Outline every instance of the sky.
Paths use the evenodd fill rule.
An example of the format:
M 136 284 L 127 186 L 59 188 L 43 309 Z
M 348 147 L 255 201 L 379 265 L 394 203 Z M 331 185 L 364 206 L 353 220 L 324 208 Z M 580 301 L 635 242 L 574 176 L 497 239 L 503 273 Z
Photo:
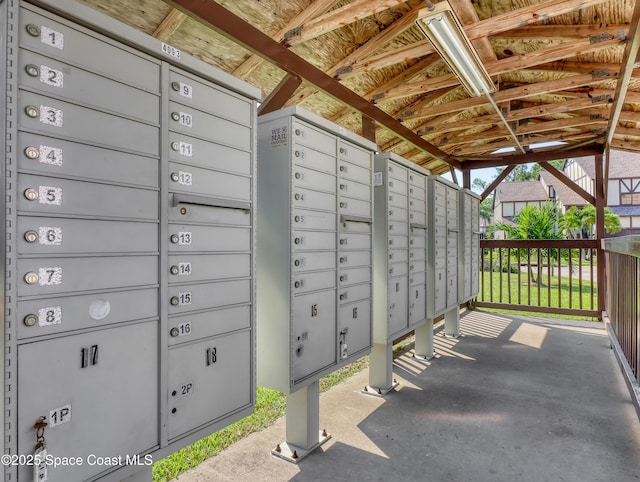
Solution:
M 477 169 L 471 170 L 471 183 L 476 178 L 480 178 L 488 184 L 493 181 L 497 173 L 496 168 L 485 168 L 481 169 Z M 459 181 L 462 182 L 462 172 L 456 169 L 456 175 Z M 449 172 L 446 173 L 441 176 L 447 180 L 451 180 L 451 176 Z

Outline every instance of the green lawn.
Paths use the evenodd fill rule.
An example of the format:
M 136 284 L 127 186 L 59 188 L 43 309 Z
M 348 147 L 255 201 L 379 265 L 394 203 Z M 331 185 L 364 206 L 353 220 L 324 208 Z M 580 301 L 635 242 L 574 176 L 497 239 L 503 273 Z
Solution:
M 573 273 L 571 279 L 567 276 L 548 276 L 547 268 L 544 268 L 538 283 L 537 274 L 534 270 L 535 279 L 528 282 L 528 273 L 524 271 L 520 272 L 520 277 L 515 273 L 485 272 L 480 274 L 481 289 L 477 301 L 523 305 L 591 310 L 597 308 L 597 287 L 594 281 L 592 293 L 592 283 L 587 279 L 583 278 L 580 286 L 578 273 Z M 553 272 L 557 275 L 557 266 Z

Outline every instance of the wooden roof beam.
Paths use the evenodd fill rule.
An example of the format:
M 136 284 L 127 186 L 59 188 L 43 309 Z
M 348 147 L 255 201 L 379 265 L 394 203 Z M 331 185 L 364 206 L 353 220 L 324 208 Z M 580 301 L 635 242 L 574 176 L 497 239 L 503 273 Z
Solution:
M 489 186 L 485 189 L 481 195 L 481 200 L 486 199 L 496 188 L 514 169 L 516 165 L 506 166 L 503 170 Z M 462 165 L 466 167 L 464 163 Z
M 531 152 L 524 154 L 516 154 L 509 156 L 493 156 L 489 158 L 463 160 L 461 164 L 466 169 L 474 169 L 495 167 L 522 164 L 560 159 L 571 157 L 581 157 L 599 154 L 603 152 L 603 145 L 593 145 L 591 146 L 585 146 L 560 152 L 556 151 Z
M 558 39 L 565 39 L 586 38 L 605 33 L 611 35 L 626 34 L 630 25 L 622 24 L 610 24 L 604 25 L 598 23 L 596 24 L 570 25 L 529 25 L 525 27 L 515 28 L 492 35 L 493 38 L 500 39 L 504 38 L 511 39 L 543 39 L 547 40 L 551 38 Z
M 171 9 L 169 13 L 155 30 L 152 34 L 152 36 L 161 41 L 167 41 L 172 34 L 178 29 L 187 17 L 184 13 L 176 9 Z
M 595 197 L 574 182 L 563 172 L 559 170 L 550 164 L 546 161 L 538 161 L 538 164 L 546 170 L 550 174 L 570 189 L 581 197 L 590 204 L 595 205 L 596 200 Z M 567 156 L 570 157 L 576 157 L 574 156 Z
M 590 131 L 569 133 L 561 133 L 542 136 L 528 136 L 520 140 L 522 146 L 529 146 L 533 144 L 556 141 L 564 142 L 588 139 L 594 140 L 601 136 L 604 131 L 603 127 L 602 132 L 598 131 L 594 132 Z M 509 147 L 513 147 L 513 142 L 506 141 L 502 142 L 495 142 L 462 148 L 451 151 L 452 155 L 463 157 L 471 157 L 476 156 L 482 153 L 489 153 L 501 148 Z

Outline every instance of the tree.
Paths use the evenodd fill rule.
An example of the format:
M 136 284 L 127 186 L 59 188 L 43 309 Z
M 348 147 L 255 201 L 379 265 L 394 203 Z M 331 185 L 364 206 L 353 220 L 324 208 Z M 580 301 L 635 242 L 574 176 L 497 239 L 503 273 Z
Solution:
M 531 165 L 525 164 L 521 164 L 516 166 L 509 175 L 506 176 L 505 181 L 508 182 L 517 182 L 537 180 L 542 167 L 536 163 Z M 561 160 L 555 160 L 549 161 L 549 164 L 559 169 L 563 167 L 564 160 L 560 159 Z M 506 168 L 496 168 L 496 177 Z
M 581 210 L 574 206 L 567 210 L 561 221 L 560 226 L 566 237 L 572 239 L 581 239 L 592 236 L 593 228 L 596 222 L 596 211 L 593 205 L 587 204 Z M 606 234 L 614 234 L 620 232 L 622 228 L 619 216 L 613 213 L 609 207 L 604 207 L 604 222 Z
M 479 206 L 480 216 L 485 219 L 490 220 L 493 215 L 493 193 L 481 201 Z M 488 184 L 487 182 L 479 178 L 475 178 L 472 183 L 472 188 L 480 194 L 487 188 Z

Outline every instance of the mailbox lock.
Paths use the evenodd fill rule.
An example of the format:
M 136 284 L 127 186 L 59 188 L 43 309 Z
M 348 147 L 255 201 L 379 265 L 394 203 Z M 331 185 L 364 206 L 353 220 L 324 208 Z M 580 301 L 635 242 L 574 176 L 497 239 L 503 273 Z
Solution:
M 40 70 L 36 65 L 32 64 L 29 64 L 25 66 L 25 70 L 29 76 L 34 77 L 35 77 L 39 76 L 40 72 Z
M 176 408 L 172 408 L 171 413 L 174 414 L 178 411 L 177 410 Z
M 347 207 L 347 203 L 343 202 L 340 202 L 340 206 L 341 208 L 345 208 Z
M 299 259 L 295 259 L 297 260 L 294 260 L 294 264 L 295 266 L 299 266 L 301 265 L 301 261 Z
M 301 154 L 300 151 L 296 150 L 295 153 L 295 157 L 298 157 L 299 158 Z
M 172 172 L 170 176 L 171 180 L 175 182 L 177 182 L 179 179 L 179 174 L 176 172 Z
M 39 110 L 36 106 L 30 105 L 25 108 L 26 115 L 31 118 L 35 118 L 39 116 Z
M 174 265 L 170 267 L 170 273 L 174 275 L 177 275 L 179 273 L 179 269 L 178 266 Z
M 24 275 L 24 279 L 27 284 L 34 284 L 38 282 L 39 280 L 39 275 L 35 272 L 29 272 Z
M 33 188 L 28 188 L 24 191 L 24 195 L 27 200 L 32 201 L 37 200 L 39 196 L 38 190 L 37 190 Z
M 178 91 L 180 90 L 180 86 L 179 82 L 175 81 L 171 83 L 171 87 L 174 91 Z
M 181 215 L 186 215 L 187 213 L 187 209 L 184 207 L 180 208 L 180 211 L 179 211 Z
M 340 149 L 340 153 L 343 154 L 347 153 L 346 152 L 346 148 L 342 147 Z
M 170 335 L 171 337 L 175 337 L 179 336 L 179 329 L 177 327 L 173 327 L 170 331 Z
M 170 303 L 171 305 L 175 306 L 179 304 L 179 298 L 177 296 L 173 296 L 172 298 L 171 296 Z
M 36 147 L 30 146 L 26 148 L 25 148 L 24 152 L 27 158 L 32 159 L 38 159 L 40 154 L 39 151 Z
M 343 238 L 342 237 L 339 241 L 340 246 L 341 245 L 343 245 L 347 244 L 347 239 Z
M 346 172 L 346 166 L 341 165 L 339 168 L 340 171 L 342 172 Z
M 295 238 L 294 241 L 295 244 L 301 244 L 302 240 L 302 238 Z
M 175 151 L 178 151 L 179 149 L 179 143 L 174 141 L 174 142 L 171 143 L 171 149 Z
M 171 119 L 175 121 L 178 121 L 180 118 L 180 116 L 178 112 L 172 112 L 171 115 Z
M 176 234 L 172 234 L 170 238 L 171 243 L 176 244 L 179 242 L 179 236 Z
M 294 177 L 297 179 L 301 179 L 302 177 L 301 173 L 299 172 L 295 172 Z
M 339 189 L 341 190 L 345 190 L 346 187 L 345 184 L 340 184 Z
M 301 281 L 295 281 L 294 286 L 296 288 L 302 287 L 300 286 L 302 285 Z
M 346 280 L 346 278 L 347 280 L 346 275 L 342 275 L 341 274 L 340 279 L 341 282 Z
M 33 314 L 29 314 L 24 317 L 23 322 L 26 326 L 30 327 L 35 325 L 37 323 L 38 319 L 37 315 Z
M 301 130 L 299 129 L 295 129 L 295 135 L 298 136 L 301 134 Z
M 344 257 L 340 257 L 340 263 L 345 263 L 347 261 L 347 257 L 346 256 Z
M 27 242 L 32 243 L 38 240 L 39 236 L 37 232 L 33 230 L 30 230 L 26 232 L 25 231 L 24 238 Z
M 340 293 L 339 299 L 342 300 L 346 299 L 346 295 L 347 294 L 343 293 L 341 295 Z
M 26 26 L 26 30 L 28 34 L 34 37 L 36 37 L 40 36 L 40 27 L 34 24 L 29 24 L 27 25 Z
M 295 200 L 299 200 L 303 199 L 303 197 L 300 193 L 296 193 L 294 196 Z

